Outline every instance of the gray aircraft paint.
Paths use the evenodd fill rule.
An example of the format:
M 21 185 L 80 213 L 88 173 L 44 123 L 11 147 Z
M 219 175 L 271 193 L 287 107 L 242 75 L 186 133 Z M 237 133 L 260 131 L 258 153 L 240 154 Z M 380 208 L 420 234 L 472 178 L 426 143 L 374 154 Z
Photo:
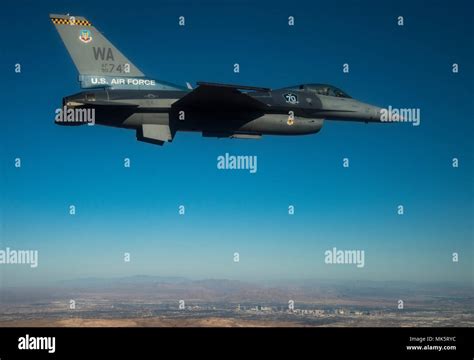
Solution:
M 278 135 L 300 135 L 320 132 L 325 119 L 351 121 L 380 122 L 380 108 L 351 98 L 341 90 L 326 84 L 306 84 L 278 89 L 261 88 L 237 85 L 201 83 L 194 89 L 148 78 L 113 45 L 84 17 L 72 17 L 68 15 L 49 15 L 76 66 L 81 86 L 88 90 L 63 98 L 63 106 L 79 108 L 95 109 L 95 124 L 115 127 L 128 128 L 136 131 L 137 140 L 159 145 L 173 140 L 177 131 L 197 131 L 208 137 L 222 137 L 256 139 L 265 134 Z M 57 123 L 61 125 L 79 125 L 76 123 Z M 180 120 L 180 114 L 184 114 L 184 120 Z
M 101 74 L 113 76 L 118 76 L 142 77 L 145 75 L 111 43 L 87 20 L 83 17 L 79 16 L 74 16 L 49 14 L 78 71 L 82 75 L 94 75 Z M 89 31 L 89 40 L 85 37 L 80 38 L 83 31 Z

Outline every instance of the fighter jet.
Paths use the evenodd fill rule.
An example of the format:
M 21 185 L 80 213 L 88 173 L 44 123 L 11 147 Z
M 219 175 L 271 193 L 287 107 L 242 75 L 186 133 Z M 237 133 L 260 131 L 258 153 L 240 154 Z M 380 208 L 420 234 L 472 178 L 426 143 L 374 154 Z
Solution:
M 95 124 L 136 130 L 137 140 L 159 145 L 172 141 L 177 131 L 191 131 L 200 132 L 206 137 L 258 139 L 264 135 L 291 135 L 314 134 L 321 130 L 324 120 L 340 120 L 370 122 L 380 122 L 381 108 L 358 101 L 339 88 L 326 84 L 304 84 L 275 89 L 259 87 L 199 82 L 194 90 L 188 82 L 186 87 L 147 77 L 92 25 L 85 17 L 77 16 L 50 14 L 50 18 L 57 30 L 79 73 L 79 82 L 83 91 L 63 98 L 63 107 L 57 112 L 55 122 L 60 125 L 70 125 Z

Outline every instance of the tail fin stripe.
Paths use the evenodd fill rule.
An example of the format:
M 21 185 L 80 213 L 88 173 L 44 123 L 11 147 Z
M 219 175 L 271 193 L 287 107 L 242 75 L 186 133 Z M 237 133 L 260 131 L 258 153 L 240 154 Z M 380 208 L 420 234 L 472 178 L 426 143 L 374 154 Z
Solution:
M 85 20 L 74 20 L 74 18 L 67 19 L 65 18 L 53 18 L 51 19 L 53 23 L 53 24 L 58 25 L 80 26 L 92 26 L 92 25 L 89 21 Z

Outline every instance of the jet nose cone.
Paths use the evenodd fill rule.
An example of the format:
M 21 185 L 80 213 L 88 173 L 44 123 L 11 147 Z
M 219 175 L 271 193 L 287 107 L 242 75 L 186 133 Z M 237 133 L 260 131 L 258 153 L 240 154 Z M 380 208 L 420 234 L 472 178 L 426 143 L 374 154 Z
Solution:
M 398 112 L 390 109 L 377 107 L 375 106 L 370 106 L 368 110 L 368 111 L 370 115 L 370 119 L 374 121 L 385 122 L 401 122 L 406 121 L 406 118 Z
M 372 106 L 371 111 L 372 119 L 376 121 L 380 121 L 382 110 L 381 108 L 374 106 Z
M 368 115 L 368 120 L 371 121 L 381 121 L 382 108 L 380 108 L 376 106 L 368 105 L 366 111 L 366 112 Z

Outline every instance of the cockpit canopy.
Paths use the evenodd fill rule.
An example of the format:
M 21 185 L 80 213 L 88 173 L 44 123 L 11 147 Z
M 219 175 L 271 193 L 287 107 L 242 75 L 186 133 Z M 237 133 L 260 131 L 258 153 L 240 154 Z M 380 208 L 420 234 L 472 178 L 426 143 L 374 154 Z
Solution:
M 331 96 L 338 97 L 347 98 L 351 98 L 349 95 L 340 89 L 331 85 L 325 84 L 301 84 L 303 85 L 299 85 L 286 88 L 288 89 L 301 90 L 305 90 L 309 91 L 314 92 L 319 95 Z

